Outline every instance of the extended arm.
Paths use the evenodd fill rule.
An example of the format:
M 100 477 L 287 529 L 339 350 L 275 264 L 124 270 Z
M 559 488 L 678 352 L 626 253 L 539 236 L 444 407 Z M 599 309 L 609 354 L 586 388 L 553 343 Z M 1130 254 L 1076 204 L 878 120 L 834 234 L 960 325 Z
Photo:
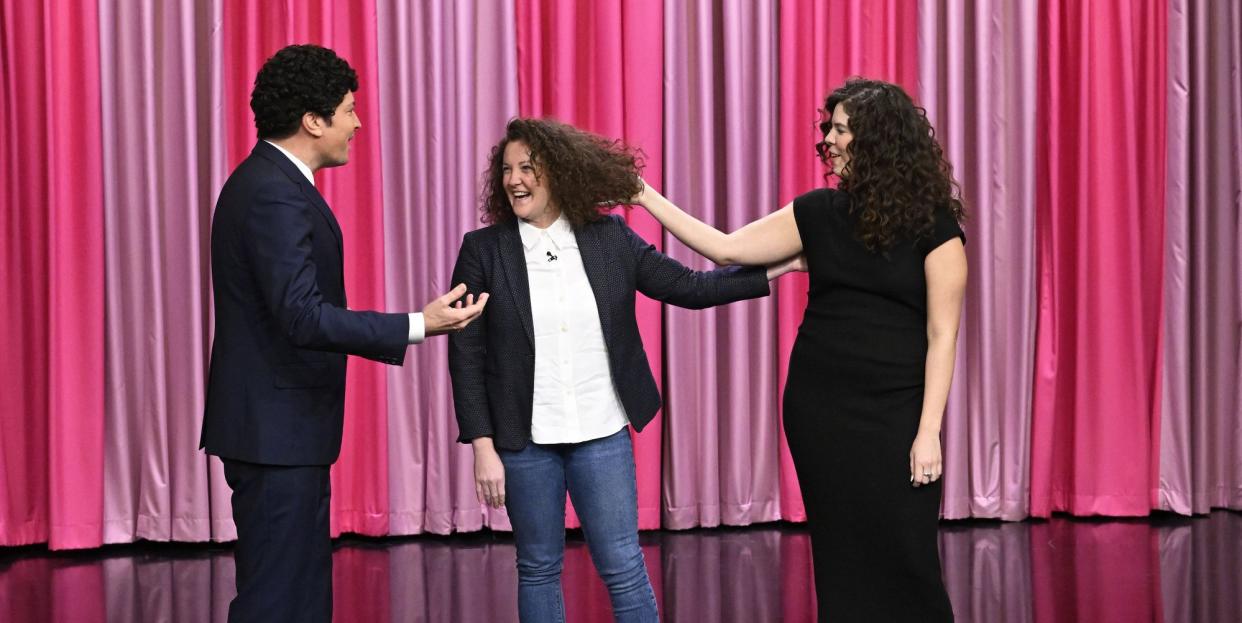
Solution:
M 635 201 L 642 206 L 679 240 L 701 255 L 720 265 L 770 265 L 802 253 L 802 243 L 794 217 L 792 203 L 729 234 L 724 233 L 688 214 L 648 185 Z
M 637 290 L 651 298 L 682 307 L 699 309 L 767 295 L 770 291 L 768 284 L 769 275 L 778 275 L 787 269 L 776 267 L 769 269 L 762 267 L 730 267 L 707 271 L 695 271 L 657 250 L 623 223 L 619 223 L 635 261 Z

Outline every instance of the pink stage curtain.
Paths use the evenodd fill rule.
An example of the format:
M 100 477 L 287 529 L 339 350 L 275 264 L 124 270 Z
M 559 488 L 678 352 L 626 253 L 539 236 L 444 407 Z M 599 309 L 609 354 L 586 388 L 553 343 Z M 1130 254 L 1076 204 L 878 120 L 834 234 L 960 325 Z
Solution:
M 1036 157 L 1038 310 L 1031 454 L 1031 513 L 1042 518 L 1057 510 L 1080 515 L 1147 515 L 1154 506 L 1158 474 L 1163 248 L 1165 193 L 1165 99 L 1166 75 L 1166 2 L 1159 0 L 1129 2 L 1051 2 L 1040 5 L 1041 48 L 1037 101 L 1041 129 Z
M 782 0 L 779 7 L 778 110 L 777 204 L 771 209 L 787 204 L 799 195 L 825 185 L 823 165 L 817 160 L 814 144 L 822 138 L 818 130 L 818 110 L 823 107 L 827 95 L 849 77 L 858 75 L 895 82 L 912 94 L 917 93 L 918 51 L 918 4 L 899 0 L 843 0 L 832 4 L 813 0 Z M 782 279 L 777 290 L 777 360 L 780 367 L 780 393 L 784 390 L 789 355 L 806 307 L 807 280 L 804 274 Z M 806 516 L 787 445 L 781 436 L 781 516 L 788 520 L 805 522 Z
M 1242 6 L 1208 0 L 1169 0 L 1168 157 L 1165 162 L 1168 177 L 1164 283 L 1165 307 L 1162 409 L 1160 423 L 1159 508 L 1184 514 L 1208 512 L 1212 507 L 1242 508 L 1242 427 L 1237 426 L 1242 404 L 1242 254 L 1242 94 Z
M 607 137 L 620 138 L 646 152 L 645 179 L 656 188 L 662 187 L 663 6 L 659 0 L 603 0 L 586 4 L 567 0 L 516 0 L 519 107 L 521 115 L 536 117 L 549 116 Z M 634 441 L 638 486 L 639 525 L 642 530 L 660 528 L 662 416 L 657 416 Z M 663 388 L 662 326 L 661 305 L 640 295 L 637 305 L 639 328 L 656 381 Z M 645 241 L 662 248 L 662 231 L 657 222 L 639 209 L 625 215 L 630 225 Z M 572 527 L 578 522 L 571 512 L 566 520 Z
M 945 460 L 943 514 L 945 518 L 985 517 L 1019 521 L 1029 515 L 1029 458 L 1035 322 L 1035 199 L 1037 15 L 1035 3 L 1013 3 L 1000 0 L 922 0 L 920 7 L 919 100 L 926 110 L 962 189 L 968 215 L 966 225 L 970 271 L 958 344 L 958 359 L 943 426 L 943 449 Z
M 0 230 L 0 288 L 13 299 L 0 317 L 0 378 L 0 526 L 0 546 L 47 542 L 54 549 L 100 546 L 103 514 L 104 386 L 103 154 L 101 146 L 99 20 L 98 7 L 65 2 L 33 3 L 7 0 L 0 5 L 0 73 L 3 77 L 3 104 L 11 121 L 0 154 Z
M 776 296 L 708 310 L 687 310 L 669 306 L 666 311 L 666 446 L 664 484 L 664 527 L 674 529 L 750 524 L 781 519 L 780 477 L 779 369 L 776 360 Z M 775 1 L 753 2 L 710 0 L 666 2 L 665 104 L 665 195 L 691 213 L 725 231 L 735 230 L 773 210 L 776 204 L 776 101 L 777 7 Z M 714 266 L 669 235 L 665 245 L 671 256 L 698 270 L 711 270 Z
M 379 99 L 385 129 L 381 136 L 383 185 L 385 274 L 388 306 L 394 309 L 420 309 L 431 298 L 446 292 L 463 234 L 481 226 L 478 208 L 481 175 L 492 145 L 502 136 L 506 120 L 518 113 L 514 8 L 511 0 L 489 0 L 476 7 L 471 3 L 410 3 L 403 0 L 379 1 Z M 437 337 L 409 350 L 405 367 L 388 369 L 388 459 L 390 534 L 409 534 L 480 530 L 484 526 L 506 530 L 510 528 L 504 510 L 489 510 L 478 503 L 474 492 L 473 454 L 469 447 L 456 443 L 457 429 L 446 363 L 446 339 Z
M 219 4 L 144 1 L 101 5 L 102 88 L 106 296 L 106 426 L 104 464 L 104 542 L 229 540 L 236 536 L 229 518 L 228 489 L 221 478 L 209 478 L 208 459 L 198 448 L 210 336 L 209 225 L 218 185 L 210 182 L 224 173 L 224 124 L 221 110 L 213 106 L 212 49 L 219 45 L 219 31 L 203 27 L 219 14 Z M 213 523 L 213 509 L 227 520 Z
M 223 180 L 256 143 L 248 99 L 258 66 L 284 44 L 314 42 L 334 48 L 359 71 L 361 130 L 349 166 L 320 174 L 318 183 L 343 224 L 351 307 L 411 311 L 445 290 L 462 232 L 478 227 L 477 191 L 485 153 L 513 114 L 556 117 L 644 149 L 647 180 L 703 218 L 732 229 L 825 183 L 813 149 L 823 96 L 853 74 L 896 81 L 926 106 L 960 178 L 968 206 L 971 272 L 954 386 L 945 422 L 945 516 L 1020 519 L 1028 514 L 1146 515 L 1154 508 L 1197 514 L 1218 506 L 1242 508 L 1242 390 L 1242 78 L 1242 8 L 1203 0 L 1054 0 L 1016 5 L 995 0 L 572 1 L 544 0 L 408 3 L 395 0 L 72 3 L 0 1 L 0 98 L 16 119 L 0 152 L 0 287 L 16 299 L 0 319 L 0 474 L 0 546 L 45 542 L 58 550 L 142 539 L 196 541 L 235 538 L 220 464 L 196 450 L 212 321 L 207 247 L 211 209 Z M 638 311 L 644 343 L 672 415 L 635 438 L 642 529 L 806 519 L 779 422 L 788 355 L 805 307 L 806 278 L 792 275 L 777 284 L 772 298 L 705 312 L 676 311 L 642 299 Z M 457 444 L 441 338 L 412 348 L 403 369 L 351 359 L 344 450 L 334 472 L 333 530 L 373 535 L 508 529 L 505 513 L 484 510 L 474 501 L 470 450 Z M 639 210 L 624 213 L 638 233 L 661 248 L 666 242 L 659 225 Z M 702 268 L 708 265 L 669 240 L 672 255 Z
M 355 99 L 362 126 L 355 138 L 348 166 L 321 172 L 315 182 L 338 218 L 343 234 L 345 278 L 350 308 L 388 310 L 385 299 L 383 208 L 379 145 L 386 129 L 378 104 L 385 86 L 378 80 L 376 7 L 374 0 L 342 4 L 328 1 L 256 3 L 226 0 L 223 11 L 225 120 L 228 134 L 227 154 L 230 170 L 248 155 L 256 141 L 249 97 L 255 75 L 265 60 L 283 46 L 295 43 L 314 43 L 332 48 L 357 71 L 360 87 Z M 345 429 L 341 457 L 332 470 L 332 531 L 381 536 L 389 531 L 389 508 L 386 373 L 381 364 L 351 356 L 347 379 Z

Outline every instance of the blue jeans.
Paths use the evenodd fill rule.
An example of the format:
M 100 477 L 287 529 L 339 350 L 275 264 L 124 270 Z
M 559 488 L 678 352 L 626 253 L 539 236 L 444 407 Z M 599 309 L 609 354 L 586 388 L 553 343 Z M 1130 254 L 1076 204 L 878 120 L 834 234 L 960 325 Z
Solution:
M 530 442 L 522 451 L 499 451 L 505 470 L 506 505 L 516 541 L 519 588 L 519 619 L 524 623 L 564 622 L 564 606 L 561 584 L 565 535 L 565 510 L 567 490 L 578 515 L 593 563 L 608 589 L 616 622 L 658 622 L 657 606 L 638 541 L 637 522 L 637 498 L 633 450 L 627 427 L 607 437 L 574 444 L 541 445 Z

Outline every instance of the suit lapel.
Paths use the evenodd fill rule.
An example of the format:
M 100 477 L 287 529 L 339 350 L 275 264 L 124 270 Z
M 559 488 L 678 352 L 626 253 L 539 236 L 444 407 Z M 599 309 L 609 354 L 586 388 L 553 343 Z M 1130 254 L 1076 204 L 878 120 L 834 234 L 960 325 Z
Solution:
M 586 274 L 595 298 L 602 331 L 606 341 L 611 334 L 611 299 L 609 295 L 611 285 L 608 279 L 608 269 L 612 261 L 606 253 L 597 235 L 602 229 L 596 224 L 588 224 L 575 231 L 575 235 Z
M 301 186 L 303 193 L 309 197 L 311 201 L 318 209 L 321 215 L 328 223 L 336 239 L 339 252 L 343 247 L 342 241 L 343 237 L 338 221 L 328 205 L 316 188 L 303 177 L 301 181 Z
M 499 235 L 501 263 L 525 333 L 533 350 L 534 346 L 533 326 L 528 275 L 525 263 L 525 255 L 515 220 L 502 229 Z
M 293 181 L 298 184 L 304 194 L 317 209 L 321 216 L 325 219 L 334 235 L 338 246 L 338 252 L 342 251 L 342 233 L 337 220 L 326 202 L 313 184 L 308 181 L 305 176 L 288 157 L 266 141 L 260 140 L 252 152 L 258 154 L 272 162 Z

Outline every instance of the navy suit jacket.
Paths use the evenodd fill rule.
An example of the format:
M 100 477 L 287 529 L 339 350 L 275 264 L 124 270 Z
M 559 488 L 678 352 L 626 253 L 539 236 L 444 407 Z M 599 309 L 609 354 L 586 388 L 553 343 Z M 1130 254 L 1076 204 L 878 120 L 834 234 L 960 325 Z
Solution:
M 520 450 L 530 441 L 535 359 L 532 315 L 526 261 L 515 219 L 465 234 L 451 283 L 466 283 L 470 292 L 488 292 L 490 297 L 482 315 L 461 332 L 449 336 L 449 363 L 460 442 L 465 443 L 477 437 L 491 436 L 497 449 Z M 695 272 L 647 244 L 617 216 L 609 216 L 575 230 L 584 268 L 597 303 L 612 379 L 630 423 L 639 431 L 654 417 L 662 402 L 640 337 L 635 312 L 636 292 L 676 306 L 698 309 L 769 294 L 766 269 L 759 267 L 730 267 L 707 272 Z
M 317 190 L 285 155 L 262 140 L 224 183 L 214 214 L 211 235 L 211 255 L 215 324 L 201 445 L 208 453 L 230 459 L 270 465 L 329 465 L 339 456 L 343 424 L 347 353 L 401 366 L 408 345 L 409 315 L 347 310 L 345 296 L 341 232 L 335 217 Z

